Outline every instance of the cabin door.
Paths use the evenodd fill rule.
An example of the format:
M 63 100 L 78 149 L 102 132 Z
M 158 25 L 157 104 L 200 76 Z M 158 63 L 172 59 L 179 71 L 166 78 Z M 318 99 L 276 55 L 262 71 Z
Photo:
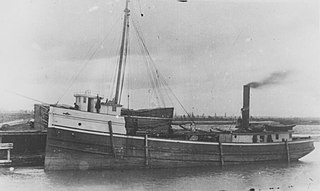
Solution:
M 93 98 L 88 98 L 88 106 L 87 111 L 89 112 L 93 112 L 92 108 L 93 102 Z

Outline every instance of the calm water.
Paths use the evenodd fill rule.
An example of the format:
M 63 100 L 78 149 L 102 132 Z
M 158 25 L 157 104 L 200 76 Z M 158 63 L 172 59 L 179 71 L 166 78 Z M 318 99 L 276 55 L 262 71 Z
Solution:
M 82 191 L 131 190 L 137 191 L 144 190 L 231 190 L 248 190 L 253 187 L 256 190 L 298 190 L 314 190 L 312 191 L 320 190 L 320 142 L 315 142 L 316 149 L 312 153 L 301 159 L 301 161 L 289 164 L 284 163 L 280 164 L 259 164 L 249 165 L 208 168 L 171 169 L 153 170 L 104 171 L 84 171 L 54 172 L 46 172 L 41 168 L 16 168 L 12 171 L 8 168 L 0 168 L 0 190 L 16 191 L 20 190 L 69 191 L 79 190 Z M 304 130 L 303 133 L 309 133 Z

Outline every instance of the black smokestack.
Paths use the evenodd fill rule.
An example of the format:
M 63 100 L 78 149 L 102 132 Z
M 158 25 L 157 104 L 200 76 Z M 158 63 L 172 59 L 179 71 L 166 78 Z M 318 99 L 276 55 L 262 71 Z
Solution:
M 250 99 L 250 84 L 248 84 L 243 86 L 243 108 L 241 109 L 242 113 L 242 128 L 247 129 L 248 129 L 249 125 L 249 119 L 250 113 L 249 115 Z
M 289 71 L 283 71 L 279 72 L 275 72 L 271 74 L 271 75 L 259 82 L 253 82 L 246 84 L 248 85 L 252 88 L 261 88 L 265 86 L 268 86 L 282 83 L 283 81 L 290 73 Z

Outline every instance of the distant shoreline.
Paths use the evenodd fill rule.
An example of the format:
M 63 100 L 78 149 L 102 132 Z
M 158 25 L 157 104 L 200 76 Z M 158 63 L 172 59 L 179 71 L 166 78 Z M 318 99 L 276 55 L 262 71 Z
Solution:
M 254 123 L 260 123 L 267 122 L 265 123 L 272 122 L 278 122 L 282 124 L 286 124 L 305 125 L 320 125 L 320 118 L 316 118 L 298 117 L 291 117 L 293 118 L 287 117 L 284 118 L 280 117 L 252 117 L 251 116 L 250 121 Z M 238 118 L 232 117 L 194 117 L 189 118 L 177 116 L 175 117 L 174 117 L 173 121 L 179 122 L 194 121 L 198 124 L 235 124 L 237 119 Z
M 278 122 L 282 124 L 286 124 L 307 125 L 320 125 L 320 118 L 300 117 L 257 117 L 251 116 L 250 121 L 255 123 L 255 122 L 259 123 L 260 122 Z M 235 124 L 237 119 L 236 117 L 232 117 L 212 116 L 205 116 L 201 115 L 203 116 L 193 116 L 189 117 L 183 116 L 174 116 L 173 121 L 176 122 L 180 123 L 178 122 L 184 123 L 190 121 L 194 121 L 198 124 Z M 18 112 L 1 112 L 0 115 L 0 123 L 16 120 L 21 119 L 29 119 L 34 118 L 34 116 L 33 111 L 22 111 Z

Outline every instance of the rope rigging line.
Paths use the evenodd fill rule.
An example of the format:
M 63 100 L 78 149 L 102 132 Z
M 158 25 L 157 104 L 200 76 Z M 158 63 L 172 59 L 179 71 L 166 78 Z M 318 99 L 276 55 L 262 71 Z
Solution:
M 168 85 L 165 79 L 161 74 L 156 67 L 150 54 L 143 39 L 141 34 L 137 28 L 137 27 L 134 21 L 132 22 L 136 32 L 137 32 L 138 39 L 140 39 L 143 46 L 143 48 L 147 54 L 151 62 L 151 66 L 155 69 L 156 73 L 156 75 L 158 78 L 160 82 L 163 86 L 167 88 L 177 101 L 178 102 L 180 106 L 188 116 L 192 123 L 195 125 L 195 123 L 191 116 L 187 111 L 178 98 L 174 93 L 173 91 Z M 157 87 L 161 85 L 157 84 L 155 86 Z M 170 99 L 170 96 L 167 97 Z M 148 63 L 149 65 L 149 62 Z
M 108 95 L 109 92 L 109 94 L 108 98 L 112 97 L 113 91 L 113 90 L 115 87 L 115 81 L 117 69 L 116 65 L 114 69 L 114 70 L 111 76 L 112 77 L 111 80 L 111 86 L 109 86 L 109 90 L 105 89 L 106 92 L 105 95 Z M 118 51 L 119 53 L 120 46 L 118 46 L 113 53 L 112 49 L 109 49 L 109 54 L 107 55 L 117 55 Z M 110 45 L 114 45 L 115 44 L 119 45 L 118 41 L 116 44 L 115 42 L 117 38 L 113 37 L 111 42 Z M 107 77 L 109 76 L 105 75 L 106 79 L 105 77 L 105 82 L 108 82 L 108 78 Z M 103 71 L 107 71 L 107 64 L 105 64 L 105 70 Z M 120 36 L 118 36 L 118 40 L 120 43 Z M 117 62 L 115 63 L 118 63 L 118 59 Z
M 147 55 L 150 61 L 148 61 L 148 67 L 150 70 L 152 74 L 152 76 L 154 80 L 156 83 L 156 87 L 161 87 L 158 80 L 157 81 L 158 77 L 158 69 L 156 68 L 152 58 L 147 47 L 146 46 L 144 38 L 141 31 L 139 29 L 135 23 L 134 22 L 135 26 L 136 31 L 137 29 L 138 39 L 140 40 L 146 55 Z M 153 67 L 152 69 L 150 68 Z
M 154 83 L 154 78 L 152 76 L 152 72 L 150 71 L 150 67 L 149 69 L 147 62 L 148 64 L 148 60 L 147 57 L 143 57 L 145 61 L 144 63 L 146 63 L 147 69 L 147 73 L 150 81 L 149 82 L 153 90 L 157 89 L 156 88 L 155 81 Z M 144 49 L 142 45 L 140 44 L 142 43 L 138 43 L 140 50 L 141 54 L 144 54 L 142 55 L 146 54 Z M 139 40 L 139 37 L 137 33 L 136 31 L 136 34 L 136 35 Z M 158 99 L 155 100 L 158 102 L 157 104 L 159 105 L 159 101 Z M 134 26 L 135 32 L 136 30 L 136 29 Z
M 141 42 L 140 46 L 142 46 L 143 51 L 147 56 L 149 59 L 150 60 L 145 59 L 147 60 L 146 65 L 147 63 L 147 68 L 150 75 L 150 80 L 152 83 L 153 90 L 154 90 L 157 96 L 157 98 L 160 98 L 160 100 L 163 106 L 165 107 L 165 102 L 162 93 L 160 92 L 161 84 L 159 84 L 159 80 L 158 79 L 159 75 L 158 74 L 158 70 L 155 66 L 152 58 L 148 50 L 144 41 L 144 39 L 135 22 L 134 21 L 132 22 L 138 38 L 139 42 Z
M 147 71 L 148 76 L 149 78 L 149 82 L 153 91 L 149 91 L 151 92 L 151 95 L 150 96 L 154 95 L 155 99 L 157 103 L 157 105 L 162 105 L 162 106 L 165 105 L 162 99 L 159 100 L 160 95 L 159 97 L 159 90 L 157 85 L 156 80 L 154 77 L 154 75 L 150 67 L 150 65 L 148 60 L 145 56 L 145 63 Z M 142 54 L 146 54 L 142 45 L 140 44 L 139 44 L 142 50 Z M 161 100 L 161 104 L 160 103 Z
M 89 59 L 85 60 L 82 66 L 75 75 L 71 78 L 71 82 L 70 84 L 63 93 L 58 99 L 56 103 L 57 105 L 60 101 L 66 94 L 74 84 L 77 79 L 78 78 L 80 73 L 84 70 L 91 60 L 96 54 L 101 46 L 102 46 L 104 42 L 111 33 L 112 30 L 111 30 L 110 29 L 109 34 L 108 32 L 100 43 L 99 46 L 97 46 L 93 53 L 90 55 Z M 95 45 L 93 44 L 88 51 L 87 54 L 88 55 L 94 47 Z M 114 22 L 112 26 L 111 29 L 112 29 L 113 29 L 113 25 L 115 25 L 116 22 Z
M 177 101 L 181 107 L 188 116 L 192 123 L 195 125 L 195 121 L 193 120 L 191 116 L 187 111 L 178 98 L 174 93 L 172 89 L 170 88 L 162 75 L 160 73 L 161 79 L 162 77 L 163 82 L 166 86 Z
M 148 66 L 148 61 L 146 57 L 144 57 L 147 68 L 145 69 L 147 69 L 147 73 L 149 78 L 149 82 L 151 86 L 152 90 L 155 90 L 152 93 L 158 94 L 157 93 L 156 88 L 155 81 L 154 83 L 154 78 L 152 77 L 152 73 L 149 67 Z M 139 44 L 139 49 L 140 47 L 141 54 L 144 54 L 144 50 L 141 44 Z M 155 96 L 156 98 L 157 105 L 160 105 L 158 98 L 158 96 L 157 95 Z
M 41 103 L 41 104 L 49 106 L 50 104 L 39 100 L 35 99 L 19 93 L 15 92 L 11 90 L 5 90 L 8 92 L 21 97 L 34 101 Z

